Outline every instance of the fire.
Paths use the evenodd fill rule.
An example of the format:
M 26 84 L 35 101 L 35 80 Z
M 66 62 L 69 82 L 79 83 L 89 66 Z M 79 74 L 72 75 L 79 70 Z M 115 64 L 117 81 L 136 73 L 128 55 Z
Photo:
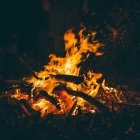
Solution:
M 11 97 L 14 98 L 19 99 L 23 99 L 28 100 L 29 96 L 30 95 L 25 94 L 20 92 L 20 89 L 16 89 L 15 91 L 16 92 L 12 94 Z
M 77 106 L 81 106 L 81 109 L 85 110 L 87 104 L 88 104 L 85 100 L 80 97 L 77 97 L 69 95 L 65 90 L 60 90 L 56 92 L 54 92 L 55 87 L 57 87 L 61 85 L 65 85 L 69 88 L 75 91 L 81 91 L 88 95 L 94 97 L 98 94 L 100 89 L 102 89 L 106 92 L 114 92 L 116 96 L 117 94 L 117 90 L 113 88 L 106 87 L 105 85 L 105 81 L 101 82 L 103 83 L 98 83 L 98 80 L 102 78 L 104 74 L 100 73 L 96 73 L 90 70 L 86 73 L 81 73 L 81 67 L 78 65 L 89 57 L 90 53 L 92 53 L 99 57 L 103 55 L 103 54 L 104 53 L 99 51 L 100 48 L 106 46 L 97 40 L 95 40 L 96 32 L 89 32 L 86 36 L 85 33 L 87 29 L 85 27 L 77 34 L 75 34 L 72 29 L 68 30 L 64 35 L 65 46 L 65 50 L 66 54 L 65 57 L 59 57 L 54 54 L 49 55 L 50 60 L 48 64 L 44 66 L 43 70 L 39 72 L 36 72 L 36 74 L 39 78 L 39 79 L 32 77 L 25 78 L 25 81 L 29 83 L 33 84 L 32 92 L 31 92 L 33 97 L 33 93 L 36 89 L 40 89 L 46 91 L 50 96 L 54 96 L 54 98 L 58 99 L 60 104 L 61 108 L 60 110 L 55 107 L 52 103 L 43 98 L 38 98 L 40 99 L 31 103 L 33 109 L 41 112 L 42 117 L 49 113 L 66 113 L 71 110 L 72 107 L 74 103 L 74 101 L 77 101 Z M 63 76 L 62 77 L 68 76 L 83 77 L 83 81 L 80 83 L 71 82 L 71 81 L 63 79 L 64 78 L 58 78 L 58 76 L 61 77 L 62 74 Z M 13 96 L 17 99 L 19 97 Z M 87 105 L 90 106 L 92 105 Z
M 48 101 L 47 101 L 44 99 L 39 99 L 38 101 L 33 103 L 32 106 L 33 109 L 41 112 L 41 117 L 42 117 L 46 114 L 50 113 L 55 112 L 57 111 L 55 107 Z

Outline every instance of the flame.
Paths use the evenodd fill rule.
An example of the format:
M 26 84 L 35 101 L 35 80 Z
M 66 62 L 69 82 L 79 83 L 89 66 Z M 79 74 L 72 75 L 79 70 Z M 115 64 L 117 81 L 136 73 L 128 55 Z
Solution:
M 28 100 L 29 97 L 30 96 L 25 93 L 21 93 L 20 89 L 16 89 L 15 91 L 11 96 L 11 98 L 15 98 L 21 100 L 19 99 L 23 99 Z
M 57 111 L 55 107 L 48 101 L 44 99 L 39 99 L 36 103 L 35 101 L 32 105 L 32 108 L 37 111 L 40 111 L 41 113 L 41 117 L 45 116 L 45 115 L 50 113 L 55 112 Z
M 54 95 L 59 99 L 61 106 L 61 110 L 56 109 L 56 107 L 48 101 L 45 99 L 41 98 L 37 101 L 32 103 L 32 107 L 33 109 L 41 112 L 42 117 L 49 113 L 65 113 L 69 111 L 72 107 L 75 99 L 76 101 L 77 99 L 77 105 L 82 107 L 84 111 L 85 107 L 85 104 L 87 104 L 85 100 L 79 97 L 73 97 L 69 95 L 66 91 L 58 91 L 60 92 L 56 94 L 52 93 L 54 92 L 54 88 L 62 84 L 64 84 L 71 89 L 81 91 L 93 97 L 95 97 L 98 93 L 100 88 L 101 88 L 106 92 L 115 92 L 117 95 L 117 90 L 113 88 L 109 88 L 105 86 L 105 79 L 102 83 L 98 83 L 98 80 L 103 77 L 103 73 L 96 73 L 90 70 L 86 73 L 81 74 L 80 72 L 81 68 L 79 65 L 82 61 L 84 61 L 89 57 L 90 53 L 94 53 L 96 57 L 97 56 L 102 56 L 103 54 L 104 53 L 99 51 L 100 48 L 106 46 L 97 40 L 95 40 L 96 32 L 91 32 L 86 35 L 85 35 L 86 30 L 87 30 L 84 26 L 83 30 L 82 28 L 77 35 L 74 33 L 72 29 L 69 29 L 64 35 L 65 46 L 65 50 L 66 54 L 65 57 L 59 57 L 54 54 L 49 55 L 50 60 L 48 64 L 44 66 L 43 70 L 39 72 L 36 72 L 36 75 L 41 79 L 36 79 L 35 77 L 31 77 L 25 78 L 25 81 L 34 85 L 33 86 L 32 92 L 33 91 L 38 88 L 40 88 L 44 90 L 50 95 Z M 84 81 L 80 84 L 76 84 L 74 83 L 61 80 L 55 78 L 53 75 L 57 75 L 58 74 L 70 75 L 77 76 L 82 76 L 84 77 Z

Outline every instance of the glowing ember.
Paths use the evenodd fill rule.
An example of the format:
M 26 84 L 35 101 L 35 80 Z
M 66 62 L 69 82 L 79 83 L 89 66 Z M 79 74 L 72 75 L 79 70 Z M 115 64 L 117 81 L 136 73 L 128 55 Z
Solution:
M 20 99 L 18 100 L 23 99 L 28 100 L 29 96 L 29 94 L 28 96 L 25 92 L 25 94 L 20 92 L 20 89 L 16 89 L 15 91 L 16 92 L 12 94 L 11 97 L 13 98 Z
M 105 45 L 96 40 L 95 41 L 96 32 L 91 32 L 87 34 L 89 35 L 83 35 L 87 28 L 83 28 L 77 35 L 74 34 L 72 29 L 68 30 L 64 35 L 65 47 L 66 54 L 65 57 L 58 57 L 54 54 L 50 54 L 50 60 L 49 64 L 44 66 L 44 70 L 39 72 L 36 72 L 36 75 L 41 79 L 36 79 L 35 77 L 31 77 L 25 78 L 25 81 L 29 83 L 33 84 L 32 95 L 35 90 L 40 89 L 45 90 L 48 95 L 52 96 L 57 99 L 58 99 L 61 107 L 61 109 L 57 109 L 50 101 L 45 98 L 40 98 L 36 101 L 33 101 L 31 104 L 32 108 L 37 111 L 40 111 L 42 117 L 48 114 L 49 113 L 66 113 L 70 111 L 74 104 L 74 101 L 78 101 L 75 103 L 77 103 L 74 111 L 75 113 L 78 105 L 81 109 L 93 112 L 95 112 L 92 105 L 86 101 L 82 98 L 69 95 L 65 90 L 60 90 L 54 93 L 54 89 L 58 86 L 62 85 L 66 85 L 69 88 L 75 91 L 80 91 L 90 96 L 94 97 L 98 94 L 100 89 L 102 89 L 103 90 L 105 94 L 112 94 L 112 93 L 117 97 L 118 101 L 121 101 L 119 97 L 116 95 L 118 95 L 118 91 L 116 89 L 107 87 L 105 85 L 105 79 L 102 83 L 98 83 L 98 80 L 103 77 L 103 73 L 94 73 L 94 72 L 90 70 L 86 73 L 81 73 L 81 67 L 79 67 L 79 64 L 83 61 L 84 61 L 88 58 L 90 53 L 94 53 L 96 57 L 97 56 L 102 56 L 104 52 L 98 52 L 99 48 L 103 47 Z M 80 82 L 82 83 L 76 83 L 69 80 L 66 80 L 62 78 L 57 78 L 57 75 L 64 77 L 67 76 L 73 76 L 73 78 L 83 77 L 83 81 Z M 22 98 L 22 95 L 17 94 L 11 97 L 18 98 Z M 101 99 L 100 102 L 104 103 Z

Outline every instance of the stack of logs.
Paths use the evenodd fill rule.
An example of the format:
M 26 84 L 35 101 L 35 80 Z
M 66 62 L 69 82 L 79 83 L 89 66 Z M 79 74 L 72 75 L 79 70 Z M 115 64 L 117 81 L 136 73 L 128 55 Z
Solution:
M 26 115 L 33 115 L 31 114 L 38 112 L 34 110 L 33 110 L 29 103 L 28 104 L 28 100 L 24 99 L 17 100 L 12 98 L 13 99 L 9 98 L 11 97 L 11 92 L 16 89 L 21 89 L 21 93 L 23 91 L 29 94 L 29 98 L 31 94 L 30 94 L 32 87 L 32 85 L 21 80 L 8 80 L 2 82 L 4 86 L 6 87 L 1 90 L 0 102 L 2 103 L 3 99 L 7 98 L 7 100 L 11 100 L 18 105 L 23 110 Z M 71 96 L 80 97 L 87 101 L 87 102 L 91 104 L 100 110 L 104 112 L 115 111 L 114 106 L 117 106 L 118 108 L 122 107 L 120 108 L 140 108 L 140 106 L 138 105 L 132 105 L 122 102 L 120 103 L 116 102 L 112 102 L 111 108 L 112 108 L 111 110 L 104 104 L 97 99 L 99 98 L 93 97 L 80 91 L 76 91 L 70 88 L 69 88 L 65 85 L 61 85 L 59 86 L 54 88 L 54 93 L 64 90 L 65 91 Z M 48 101 L 52 103 L 58 110 L 61 109 L 61 106 L 58 99 L 55 97 L 50 95 L 45 91 L 40 89 L 39 94 L 37 94 L 34 98 L 34 100 L 39 100 L 37 99 L 43 98 Z M 58 80 L 70 82 L 72 82 L 76 84 L 79 84 L 83 82 L 84 81 L 84 77 L 81 76 L 81 77 L 69 75 L 63 75 L 59 74 L 57 75 L 50 75 L 51 78 L 52 77 Z M 68 114 L 71 115 L 73 111 L 76 106 L 77 102 L 75 101 Z M 38 79 L 40 79 L 35 75 L 34 77 Z M 49 78 L 49 77 L 46 77 L 46 81 Z M 15 85 L 17 86 L 12 86 Z

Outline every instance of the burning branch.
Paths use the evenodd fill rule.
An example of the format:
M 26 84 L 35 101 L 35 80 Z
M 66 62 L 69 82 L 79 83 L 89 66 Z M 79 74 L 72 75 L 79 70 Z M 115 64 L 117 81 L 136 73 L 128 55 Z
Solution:
M 84 77 L 82 76 L 66 75 L 62 74 L 58 74 L 56 75 L 51 75 L 51 77 L 53 77 L 58 80 L 69 82 L 76 83 L 74 84 L 79 84 L 83 82 L 84 81 Z
M 89 57 L 89 53 L 95 54 L 95 56 L 100 56 L 104 54 L 99 52 L 99 49 L 105 45 L 96 40 L 96 32 L 88 32 L 88 34 L 85 34 L 86 28 L 83 28 L 76 36 L 72 30 L 68 30 L 64 35 L 65 45 L 65 50 L 66 54 L 65 57 L 58 57 L 54 54 L 50 54 L 50 62 L 46 65 L 42 71 L 38 72 L 34 72 L 34 71 L 20 56 L 20 59 L 24 66 L 32 73 L 32 77 L 24 78 L 24 82 L 22 81 L 8 81 L 13 85 L 21 89 L 24 87 L 30 90 L 27 100 L 21 93 L 10 96 L 19 100 L 20 100 L 21 106 L 26 113 L 26 114 L 30 114 L 30 112 L 33 112 L 27 102 L 33 100 L 30 105 L 33 109 L 41 112 L 42 117 L 49 113 L 67 113 L 71 115 L 77 105 L 87 109 L 88 110 L 87 106 L 84 105 L 85 101 L 89 108 L 93 108 L 92 104 L 100 110 L 105 112 L 109 112 L 109 105 L 107 108 L 104 104 L 106 104 L 108 99 L 113 101 L 117 100 L 121 103 L 121 97 L 120 99 L 121 93 L 118 97 L 118 91 L 114 88 L 110 88 L 105 85 L 105 80 L 101 84 L 97 81 L 103 77 L 103 73 L 94 73 L 94 71 L 87 71 L 87 69 L 83 72 L 81 77 L 81 67 L 83 67 L 78 65 L 83 61 L 84 61 Z M 99 92 L 100 87 L 106 94 L 100 98 L 106 98 L 105 103 L 103 104 L 102 100 L 98 100 L 94 98 Z M 30 98 L 32 93 L 36 93 L 37 90 L 37 94 L 34 98 Z M 53 96 L 53 93 L 56 93 L 57 96 Z M 75 101 L 75 96 L 77 97 L 77 101 Z M 36 96 L 37 100 L 34 100 Z M 20 99 L 26 99 L 27 101 Z
M 39 97 L 43 97 L 54 105 L 56 105 L 54 106 L 58 109 L 61 109 L 59 101 L 58 102 L 57 98 L 54 97 L 49 95 L 46 91 L 42 90 L 41 92 L 40 90 Z

